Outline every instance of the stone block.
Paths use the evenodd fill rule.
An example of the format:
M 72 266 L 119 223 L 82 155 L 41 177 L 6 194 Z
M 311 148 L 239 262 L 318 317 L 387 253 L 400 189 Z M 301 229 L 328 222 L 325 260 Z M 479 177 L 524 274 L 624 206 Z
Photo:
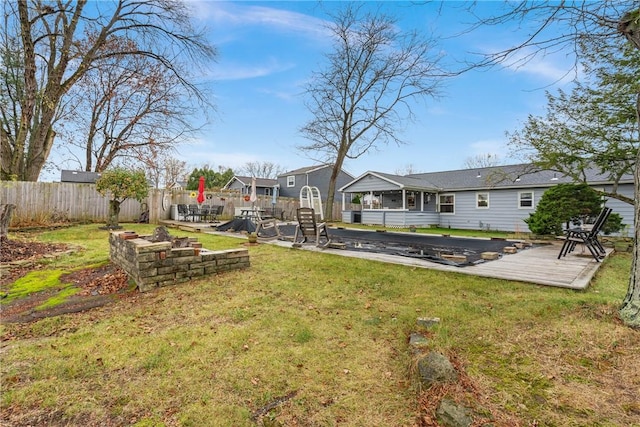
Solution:
M 157 282 L 166 281 L 173 281 L 175 277 L 175 273 L 171 272 L 173 273 L 162 274 L 158 274 L 151 279 Z
M 194 248 L 191 248 L 187 247 L 185 248 L 177 248 L 171 249 L 170 254 L 167 254 L 168 256 L 173 258 L 178 257 L 184 257 L 193 256 L 194 254 Z
M 503 252 L 507 254 L 512 254 L 517 253 L 517 248 L 514 246 L 503 247 Z
M 499 258 L 500 256 L 501 255 L 497 252 L 482 252 L 481 254 L 481 258 L 484 260 L 495 260 Z
M 173 259 L 175 265 L 194 264 L 192 263 L 200 262 L 200 258 L 199 256 L 191 255 L 192 256 L 187 256 L 176 258 Z
M 141 278 L 151 277 L 157 275 L 157 268 L 151 268 L 149 269 L 143 270 L 139 270 L 138 274 L 137 276 Z
M 192 268 L 187 272 L 187 276 L 189 277 L 193 277 L 200 276 L 204 275 L 204 268 Z
M 436 317 L 432 318 L 418 318 L 416 322 L 418 326 L 424 328 L 428 329 L 440 323 L 440 318 Z
M 455 255 L 445 254 L 441 254 L 441 258 L 448 260 L 453 262 L 462 263 L 467 261 L 467 257 L 464 255 Z
M 424 335 L 417 333 L 412 333 L 410 336 L 409 345 L 415 348 L 419 348 L 426 347 L 428 344 L 428 340 Z
M 137 249 L 138 254 L 150 253 L 151 252 L 167 251 L 171 250 L 171 242 L 150 242 L 146 240 L 142 239 L 135 239 L 129 243 L 135 244 Z
M 139 254 L 137 257 L 137 261 L 140 262 L 147 262 L 156 261 L 158 257 L 157 253 L 142 253 L 144 254 Z

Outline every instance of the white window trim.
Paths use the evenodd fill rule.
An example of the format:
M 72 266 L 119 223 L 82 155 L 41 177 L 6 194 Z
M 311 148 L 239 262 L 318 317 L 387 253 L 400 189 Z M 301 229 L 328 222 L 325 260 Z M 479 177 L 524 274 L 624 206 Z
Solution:
M 292 176 L 287 176 L 287 187 L 295 187 L 295 175 L 290 175 Z
M 534 191 L 521 191 L 519 192 L 518 193 L 518 209 L 524 209 L 531 210 L 535 209 L 535 204 L 534 199 L 535 201 L 535 195 Z M 525 194 L 531 194 L 531 206 L 522 206 L 522 195 Z
M 489 192 L 477 192 L 476 195 L 476 208 L 479 209 L 489 209 L 490 205 L 490 196 Z M 479 196 L 481 195 L 486 195 L 486 201 L 487 205 L 485 206 L 480 206 L 479 203 Z
M 438 205 L 438 212 L 442 215 L 455 215 L 455 202 L 456 196 L 455 198 L 455 193 L 442 193 L 444 194 L 439 194 L 437 199 Z M 440 201 L 442 196 L 452 196 L 453 198 L 453 203 L 445 205 L 449 206 L 450 204 L 453 208 L 453 212 L 442 212 L 441 210 L 441 206 Z

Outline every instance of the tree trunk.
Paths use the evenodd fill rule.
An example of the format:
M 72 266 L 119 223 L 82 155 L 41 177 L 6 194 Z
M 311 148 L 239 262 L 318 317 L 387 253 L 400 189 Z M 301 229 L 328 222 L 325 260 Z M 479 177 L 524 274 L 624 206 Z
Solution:
M 619 314 L 624 323 L 635 328 L 640 328 L 640 264 L 637 259 L 640 254 L 639 246 L 640 238 L 640 167 L 640 150 L 638 150 L 634 171 L 634 233 L 632 262 L 627 294 L 620 309 Z M 640 127 L 640 93 L 638 93 L 636 103 L 637 122 Z M 640 138 L 640 128 L 639 129 L 639 140 Z
M 107 228 L 112 229 L 119 229 L 120 227 L 118 223 L 121 202 L 117 200 L 109 200 L 109 216 L 107 222 Z
M 15 207 L 15 205 L 11 204 L 7 204 L 5 205 L 1 205 L 0 210 L 0 240 L 5 241 L 8 237 L 8 230 Z
M 335 189 L 336 185 L 337 177 L 339 173 L 339 168 L 336 173 L 336 166 L 334 165 L 329 183 L 328 190 L 327 199 L 324 207 L 325 213 L 324 211 L 324 216 L 326 221 L 333 221 L 333 207 L 335 196 Z

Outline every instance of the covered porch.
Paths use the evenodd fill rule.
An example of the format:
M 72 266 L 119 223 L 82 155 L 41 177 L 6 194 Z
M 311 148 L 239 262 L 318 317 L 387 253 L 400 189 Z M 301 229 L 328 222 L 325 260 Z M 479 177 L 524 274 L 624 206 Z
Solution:
M 391 227 L 426 227 L 440 224 L 439 210 L 437 205 L 438 191 L 435 187 L 426 185 L 421 181 L 411 177 L 398 176 L 376 172 L 367 172 L 339 190 L 342 194 L 342 222 L 349 223 L 358 223 Z M 353 203 L 354 199 L 361 203 Z

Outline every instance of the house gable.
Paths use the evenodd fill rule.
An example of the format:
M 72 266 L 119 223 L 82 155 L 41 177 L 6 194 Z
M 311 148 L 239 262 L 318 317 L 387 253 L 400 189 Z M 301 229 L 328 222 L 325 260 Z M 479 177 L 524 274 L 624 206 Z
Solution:
M 96 172 L 84 171 L 61 170 L 61 182 L 74 183 L 94 183 L 100 178 L 101 174 Z

